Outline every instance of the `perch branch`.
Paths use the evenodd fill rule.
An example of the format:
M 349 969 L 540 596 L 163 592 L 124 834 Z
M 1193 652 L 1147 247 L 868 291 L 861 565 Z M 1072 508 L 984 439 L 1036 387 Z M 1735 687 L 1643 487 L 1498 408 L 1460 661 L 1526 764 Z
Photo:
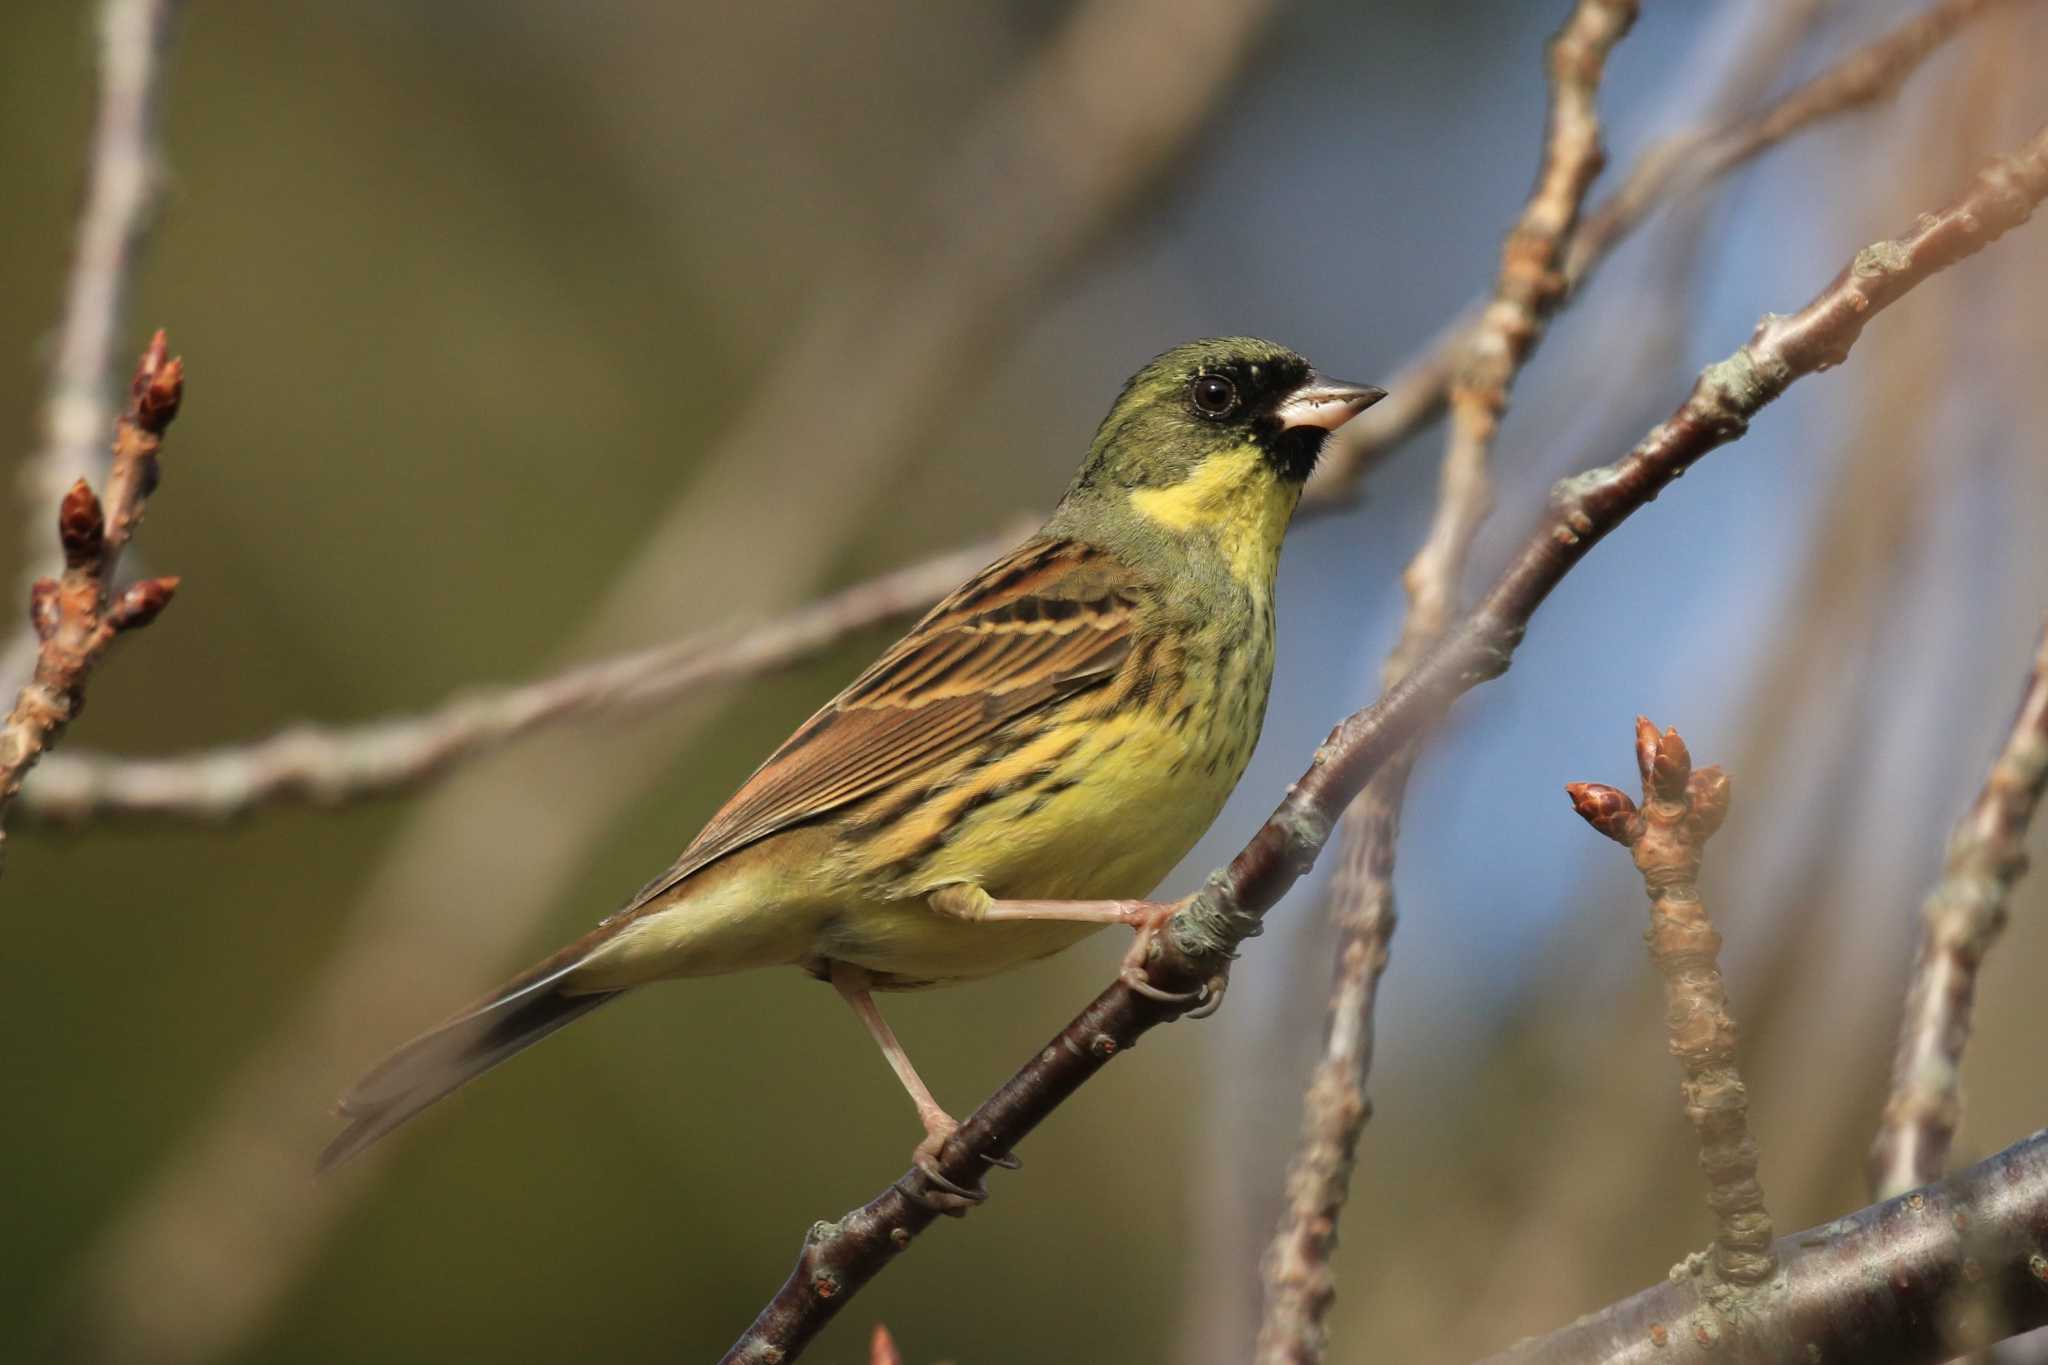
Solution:
M 1890 1096 L 1869 1156 L 1873 1191 L 1881 1199 L 1939 1178 L 1962 1114 L 1960 1074 L 1981 962 L 2006 924 L 2009 893 L 2026 868 L 2025 836 L 2048 779 L 2048 628 L 2044 631 L 2014 724 L 1975 801 L 1950 836 L 1942 877 L 1922 905 L 1924 927 L 1910 982 L 1894 1063 Z
M 18 482 L 28 517 L 23 593 L 39 578 L 59 573 L 60 560 L 45 551 L 46 515 L 80 477 L 98 477 L 104 463 L 99 446 L 115 416 L 111 402 L 117 339 L 135 262 L 157 198 L 160 176 L 155 143 L 163 58 L 181 0 L 107 0 L 99 14 L 99 98 L 73 258 L 41 416 L 38 446 L 23 464 Z M 9 648 L 0 682 L 13 687 L 30 674 L 42 643 L 33 633 L 23 632 Z
M 1637 717 L 1636 752 L 1644 794 L 1640 809 L 1622 790 L 1600 784 L 1572 783 L 1566 789 L 1577 811 L 1595 830 L 1630 849 L 1651 901 L 1651 924 L 1645 936 L 1652 962 L 1664 980 L 1671 1051 L 1680 1061 L 1686 1112 L 1700 1138 L 1700 1164 L 1709 1181 L 1708 1203 L 1718 1223 L 1712 1263 L 1718 1278 L 1742 1287 L 1759 1285 L 1776 1271 L 1771 1225 L 1758 1176 L 1758 1152 L 1747 1126 L 1747 1091 L 1735 1062 L 1737 1027 L 1729 1012 L 1718 961 L 1721 939 L 1710 920 L 1697 886 L 1704 845 L 1726 817 L 1730 796 L 1729 780 L 1718 766 L 1694 770 L 1686 745 L 1673 729 L 1660 733 L 1646 718 Z
M 1526 1340 L 1482 1365 L 1775 1365 L 1789 1361 L 1855 1361 L 1859 1365 L 1935 1365 L 1996 1335 L 2017 1334 L 2048 1322 L 2048 1132 L 2042 1131 L 1944 1182 L 1777 1240 L 1772 1250 L 1781 1268 L 1768 1286 L 1733 1303 L 1696 1257 L 1678 1265 L 1667 1280 L 1542 1338 Z
M 0 733 L 0 819 L 20 789 L 25 776 L 83 707 L 86 677 L 119 634 L 149 624 L 169 602 L 178 584 L 175 578 L 143 579 L 115 598 L 111 591 L 121 554 L 143 517 L 147 499 L 158 479 L 157 456 L 165 429 L 176 415 L 182 395 L 183 362 L 167 358 L 164 334 L 159 330 L 141 359 L 132 384 L 130 404 L 117 423 L 105 505 L 83 478 L 75 482 L 61 500 L 56 524 L 64 562 L 59 577 L 37 579 L 30 593 L 29 618 L 38 646 L 33 675 L 21 691 Z
M 391 794 L 429 780 L 463 761 L 553 723 L 601 713 L 604 702 L 547 709 L 530 723 L 490 724 L 479 715 L 477 698 L 469 696 L 419 716 L 346 727 L 304 727 L 246 745 L 162 760 L 70 753 L 54 756 L 21 797 L 23 816 L 72 824 L 120 815 L 209 820 L 238 816 L 264 804 L 297 800 L 337 803 Z M 1813 122 L 1858 108 L 1890 90 L 1965 20 L 2005 0 L 1947 0 L 1793 92 L 1765 113 L 1718 130 L 1676 135 L 1640 158 L 1619 191 L 1588 215 L 1573 234 L 1564 267 L 1567 300 L 1596 264 L 1658 205 L 1680 190 L 1695 191 Z M 1435 417 L 1444 403 L 1477 310 L 1450 323 L 1386 383 L 1391 395 L 1343 428 L 1303 498 L 1303 513 L 1313 515 L 1348 506 L 1365 474 L 1397 443 Z M 487 708 L 503 703 L 508 718 L 565 679 L 546 679 L 485 694 Z M 851 610 L 840 619 L 842 632 L 815 636 L 814 652 L 897 614 L 894 609 L 869 616 Z M 894 576 L 934 583 L 928 598 L 900 610 L 927 606 L 953 584 L 938 585 L 935 560 L 896 571 Z M 675 683 L 678 692 L 733 673 L 719 671 Z M 1720 149 L 1694 160 L 1685 153 L 1702 147 Z M 576 671 L 587 676 L 603 673 L 602 662 Z
M 950 1182 L 971 1186 L 1097 1071 L 1151 1028 L 1184 1014 L 1320 852 L 1342 810 L 1384 764 L 1467 690 L 1504 672 L 1536 609 L 1598 542 L 1709 452 L 1740 437 L 1752 417 L 1801 377 L 1841 363 L 1872 318 L 1929 276 L 1973 254 L 2028 218 L 2048 190 L 2048 127 L 2013 154 L 1980 171 L 1968 192 L 1938 214 L 1924 215 L 1905 236 L 1867 247 L 1797 314 L 1766 315 L 1744 347 L 1702 372 L 1686 400 L 1620 461 L 1562 480 L 1541 523 L 1478 605 L 1398 683 L 1334 729 L 1271 817 L 1229 865 L 1213 874 L 1153 940 L 1146 970 L 1154 989 L 1189 993 L 1185 1001 L 1158 1000 L 1115 981 L 962 1123 L 937 1153 L 936 1168 Z M 915 1168 L 867 1204 L 810 1230 L 791 1276 L 726 1356 L 727 1365 L 790 1362 L 845 1303 L 936 1219 L 927 1201 L 926 1172 Z
M 1408 604 L 1401 635 L 1383 671 L 1383 685 L 1392 686 L 1448 628 L 1473 538 L 1493 508 L 1490 455 L 1512 386 L 1566 292 L 1561 263 L 1588 192 L 1605 162 L 1596 99 L 1608 55 L 1638 17 L 1635 3 L 1581 0 L 1547 50 L 1551 100 L 1537 181 L 1503 247 L 1493 296 L 1466 340 L 1464 358 L 1450 392 L 1450 427 L 1432 524 L 1402 578 Z M 1265 1301 L 1255 1354 L 1262 1365 L 1308 1365 L 1323 1359 L 1327 1345 L 1327 1315 L 1336 1293 L 1331 1261 L 1361 1132 L 1371 1113 L 1365 1086 L 1372 1055 L 1372 1010 L 1396 920 L 1391 874 L 1402 801 L 1418 748 L 1413 744 L 1388 763 L 1344 813 L 1344 862 L 1330 894 L 1338 938 L 1324 1049 L 1306 1089 L 1300 1138 L 1287 1174 L 1284 1210 L 1263 1262 Z

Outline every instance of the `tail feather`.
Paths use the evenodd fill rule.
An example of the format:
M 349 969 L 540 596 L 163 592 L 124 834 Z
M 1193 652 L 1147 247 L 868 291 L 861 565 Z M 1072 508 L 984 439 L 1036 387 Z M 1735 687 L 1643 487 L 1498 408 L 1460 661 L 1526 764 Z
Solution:
M 316 1165 L 323 1172 L 355 1156 L 457 1088 L 623 992 L 617 991 L 570 993 L 566 979 L 583 958 L 586 943 L 579 943 L 512 980 L 490 998 L 404 1046 L 367 1074 L 341 1099 L 337 1110 L 349 1123 L 322 1152 Z

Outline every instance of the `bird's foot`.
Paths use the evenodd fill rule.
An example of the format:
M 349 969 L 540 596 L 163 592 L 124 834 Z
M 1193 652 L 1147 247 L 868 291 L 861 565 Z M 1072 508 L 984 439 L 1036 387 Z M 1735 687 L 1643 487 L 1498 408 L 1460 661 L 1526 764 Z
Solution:
M 1220 1008 L 1227 984 L 1227 975 L 1218 973 L 1196 990 L 1183 992 L 1169 991 L 1153 984 L 1149 977 L 1147 965 L 1156 936 L 1188 901 L 1149 905 L 1131 913 L 1127 921 L 1134 930 L 1134 939 L 1124 958 L 1119 974 L 1120 980 L 1136 993 L 1163 1003 L 1192 1006 L 1183 1017 L 1206 1018 Z
M 898 1180 L 897 1187 L 907 1198 L 935 1212 L 952 1217 L 965 1217 L 965 1212 L 988 1199 L 988 1192 L 978 1185 L 969 1187 L 952 1180 L 940 1171 L 937 1160 L 940 1150 L 958 1127 L 958 1122 L 939 1109 L 920 1114 L 926 1126 L 927 1135 L 912 1152 L 912 1165 L 924 1181 Z M 989 1158 L 994 1165 L 1014 1162 L 1014 1158 Z

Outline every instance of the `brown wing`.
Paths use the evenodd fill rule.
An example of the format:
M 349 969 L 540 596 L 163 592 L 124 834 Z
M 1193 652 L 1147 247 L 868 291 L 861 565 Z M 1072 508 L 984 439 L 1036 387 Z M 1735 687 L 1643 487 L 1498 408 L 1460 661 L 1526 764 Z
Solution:
M 983 571 L 932 610 L 908 634 L 809 720 L 758 769 L 694 840 L 676 864 L 645 887 L 622 914 L 630 914 L 722 856 L 935 767 L 1021 714 L 1112 677 L 1129 652 L 1141 594 L 1130 571 L 1098 550 L 1072 542 L 1033 539 Z

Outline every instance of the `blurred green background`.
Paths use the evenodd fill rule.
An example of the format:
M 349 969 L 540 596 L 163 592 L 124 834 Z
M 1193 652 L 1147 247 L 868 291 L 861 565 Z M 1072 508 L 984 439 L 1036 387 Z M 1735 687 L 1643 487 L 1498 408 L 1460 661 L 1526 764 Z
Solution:
M 1155 350 L 1205 332 L 1271 333 L 1343 376 L 1382 380 L 1482 285 L 1533 167 L 1543 99 L 1539 47 L 1566 4 L 1278 5 L 1185 146 L 1089 214 L 1059 178 L 1096 149 L 1070 134 L 1041 165 L 1002 141 L 1019 92 L 1077 30 L 1140 52 L 1132 83 L 1180 69 L 1191 33 L 1146 5 L 364 3 L 193 3 L 176 33 L 164 111 L 167 183 L 121 349 L 163 324 L 191 375 L 133 568 L 183 576 L 177 605 L 103 669 L 67 746 L 156 754 L 429 706 L 452 693 L 741 619 L 988 532 L 1054 500 L 1117 384 Z M 276 809 L 221 828 L 138 822 L 10 830 L 0 1023 L 14 1103 L 0 1134 L 0 1356 L 29 1361 L 712 1360 L 785 1275 L 805 1226 L 865 1199 L 900 1170 L 915 1121 L 833 994 L 791 972 L 665 987 L 605 1012 L 434 1112 L 363 1167 L 312 1181 L 328 1101 L 382 1051 L 605 913 L 670 858 L 761 755 L 888 638 L 877 630 L 782 676 L 522 744 L 427 792 L 332 810 Z M 1512 676 L 1466 704 L 1411 800 L 1375 1104 L 1341 1257 L 1338 1359 L 1452 1358 L 1502 1346 L 1646 1283 L 1709 1234 L 1637 939 L 1641 899 L 1626 861 L 1576 827 L 1558 784 L 1627 776 L 1629 719 L 1643 709 L 1735 772 L 1738 813 L 1709 858 L 1775 1212 L 1789 1229 L 1858 1205 L 1917 899 L 2002 730 L 2043 605 L 2045 241 L 2037 225 L 1885 317 L 1843 371 L 1796 393 L 1619 537 L 1546 610 Z M 853 1362 L 883 1319 L 914 1361 L 1241 1360 L 1329 965 L 1310 885 L 1249 953 L 1221 1017 L 1157 1034 L 1034 1135 L 988 1209 L 941 1227 L 854 1303 L 812 1358 Z M 1478 558 L 1495 564 L 1556 474 L 1614 455 L 1767 308 L 1794 308 L 1855 249 L 1950 195 L 1973 165 L 2038 122 L 2039 7 L 2017 6 L 1930 63 L 1893 108 L 1807 137 L 1622 254 L 1529 371 L 1503 443 L 1502 515 Z M 1332 721 L 1361 700 L 1399 621 L 1397 575 L 1428 514 L 1435 436 L 1401 451 L 1356 510 L 1302 529 L 1285 564 L 1282 667 L 1260 759 L 1215 834 L 1166 887 L 1183 891 L 1244 838 Z M 34 444 L 45 348 L 59 310 L 94 96 L 91 7 L 19 0 L 0 51 L 0 416 L 17 451 Z M 1728 50 L 1762 2 L 1651 7 L 1602 97 L 1620 159 L 1698 109 L 1730 67 L 1784 57 L 1789 80 L 1912 7 L 1837 4 L 1791 54 Z M 964 1112 L 1105 982 L 1123 945 L 1110 939 L 977 987 L 887 1002 L 937 1094 Z M 2031 1000 L 2048 954 L 2038 879 L 1988 970 L 1961 1155 L 1983 1155 L 2048 1120 Z M 0 516 L 0 563 L 18 563 L 21 516 Z M 1134 36 L 1093 13 L 1148 16 Z

